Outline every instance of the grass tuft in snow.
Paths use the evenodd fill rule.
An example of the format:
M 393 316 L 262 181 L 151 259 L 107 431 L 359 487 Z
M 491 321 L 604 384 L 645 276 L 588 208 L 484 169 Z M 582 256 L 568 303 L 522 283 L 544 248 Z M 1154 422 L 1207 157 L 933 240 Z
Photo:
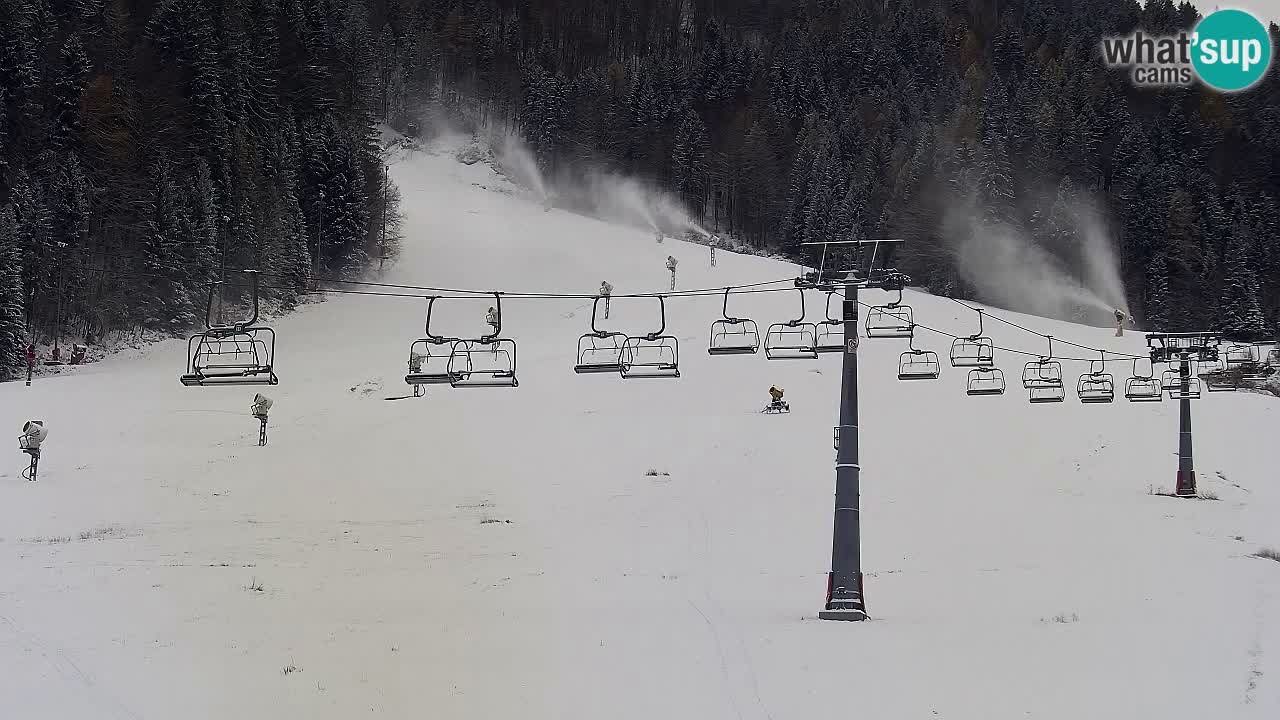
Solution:
M 282 674 L 287 676 L 288 675 L 296 672 L 300 673 L 303 670 L 291 662 L 282 669 Z
M 1174 492 L 1155 488 L 1155 486 L 1149 486 L 1148 491 L 1149 495 L 1182 499 L 1198 500 L 1219 501 L 1221 498 L 1214 492 L 1210 490 L 1198 489 L 1196 495 L 1184 496 L 1178 495 Z
M 1280 551 L 1272 548 L 1263 548 L 1254 554 L 1254 557 L 1273 560 L 1274 561 L 1280 562 Z
M 1077 613 L 1074 612 L 1070 614 L 1061 613 L 1050 618 L 1041 618 L 1041 623 L 1071 624 L 1079 621 L 1079 617 Z
M 80 532 L 75 537 L 69 536 L 41 537 L 30 538 L 28 542 L 46 544 L 61 544 L 76 541 L 100 540 L 110 537 L 124 537 L 126 533 L 123 527 L 115 525 L 111 525 Z
M 118 536 L 124 534 L 124 529 L 118 526 L 113 525 L 81 532 L 78 536 L 80 540 L 102 539 L 111 536 Z
M 256 580 L 256 577 L 254 577 L 246 588 L 248 590 L 254 592 L 264 592 L 264 587 L 262 583 Z
M 655 470 L 657 469 L 649 468 L 645 473 L 645 477 L 656 477 L 660 476 L 665 477 L 670 477 L 670 472 L 661 471 Z

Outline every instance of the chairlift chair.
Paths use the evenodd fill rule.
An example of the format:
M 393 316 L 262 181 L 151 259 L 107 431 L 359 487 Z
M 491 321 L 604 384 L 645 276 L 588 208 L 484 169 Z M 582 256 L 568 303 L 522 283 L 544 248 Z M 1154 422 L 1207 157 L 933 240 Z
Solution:
M 726 287 L 722 309 L 722 318 L 712 322 L 708 351 L 710 355 L 732 355 L 755 354 L 760 346 L 758 326 L 752 319 L 731 317 L 727 312 L 727 305 L 730 289 Z
M 970 370 L 967 379 L 966 395 L 974 396 L 1003 395 L 1006 388 L 1006 384 L 1003 372 L 999 369 L 994 367 L 978 367 Z
M 1170 392 L 1181 389 L 1181 379 L 1180 370 L 1176 367 L 1163 371 L 1161 378 L 1161 385 L 1163 391 Z M 1199 374 L 1198 369 L 1198 364 L 1194 361 L 1188 361 L 1189 375 L 1190 379 L 1197 379 Z M 1181 361 L 1173 361 L 1176 363 Z
M 914 348 L 914 325 L 912 325 L 912 334 L 908 336 L 909 340 L 909 349 L 900 355 L 898 379 L 903 380 L 938 379 L 940 372 L 940 365 L 939 358 L 936 352 Z
M 274 371 L 275 332 L 272 328 L 255 325 L 259 316 L 258 276 L 256 271 L 248 271 L 252 279 L 252 314 L 248 319 L 228 325 L 212 325 L 211 320 L 214 295 L 221 281 L 211 283 L 206 307 L 205 330 L 189 337 L 187 372 L 179 378 L 184 386 L 233 385 L 276 385 L 279 381 Z
M 1277 371 L 1274 363 L 1271 358 L 1276 354 L 1276 350 L 1268 351 L 1267 344 L 1261 343 L 1253 343 L 1251 350 L 1251 362 L 1239 366 L 1244 372 L 1243 379 L 1251 381 L 1264 381 Z
M 843 352 L 845 348 L 844 329 L 844 318 L 832 318 L 830 305 L 832 298 L 838 294 L 835 290 L 828 290 L 827 295 L 825 312 L 826 318 L 818 323 L 815 344 L 816 351 L 820 353 L 837 352 Z
M 629 379 L 634 378 L 676 378 L 680 377 L 679 366 L 679 351 L 678 340 L 673 336 L 666 334 L 665 319 L 665 297 L 658 294 L 660 313 L 660 327 L 655 331 L 641 336 L 628 336 L 624 341 L 620 355 L 619 370 L 621 377 Z
M 451 378 L 450 383 L 454 388 L 471 387 L 519 387 L 516 375 L 516 342 L 509 338 L 484 337 L 477 339 L 463 339 L 454 344 L 448 363 L 448 371 Z
M 1183 387 L 1183 379 L 1180 370 L 1181 359 L 1171 359 L 1170 362 L 1175 366 L 1163 372 L 1161 376 L 1161 389 L 1167 393 L 1169 398 L 1174 400 L 1189 399 L 1198 399 L 1201 395 L 1202 385 L 1199 375 L 1198 363 L 1193 360 L 1187 360 L 1188 372 L 1186 379 L 1186 388 Z
M 594 299 L 591 326 L 591 332 L 582 335 L 579 339 L 577 347 L 577 361 L 574 367 L 575 373 L 582 374 L 619 372 L 622 349 L 626 335 L 622 333 L 602 330 L 596 326 L 598 306 L 603 297 L 599 296 Z
M 818 358 L 817 345 L 817 325 L 811 322 L 805 322 L 805 306 L 803 289 L 797 289 L 801 297 L 801 313 L 798 319 L 770 325 L 767 331 L 765 342 L 765 354 L 767 359 L 814 359 Z
M 1132 402 L 1160 402 L 1163 398 L 1163 390 L 1160 382 L 1154 378 L 1152 368 L 1148 364 L 1148 372 L 1144 374 L 1139 372 L 1138 364 L 1139 360 L 1135 357 L 1132 376 L 1126 381 L 1125 394 L 1126 399 Z
M 865 325 L 865 333 L 868 338 L 905 338 L 910 337 L 914 325 L 912 307 L 902 304 L 902 296 L 903 290 L 899 287 L 897 291 L 898 296 L 896 301 L 880 306 L 874 306 L 869 309 Z
M 1111 403 L 1115 399 L 1114 375 L 1105 371 L 1105 351 L 1101 360 L 1090 361 L 1090 371 L 1079 377 L 1077 385 L 1077 393 L 1079 400 L 1083 403 Z
M 1189 376 L 1186 390 L 1183 390 L 1180 384 L 1177 388 L 1168 391 L 1170 399 L 1178 400 L 1185 399 L 1192 400 L 1201 398 L 1201 389 L 1202 385 L 1199 378 L 1194 376 Z
M 969 337 L 957 338 L 953 341 L 950 356 L 952 367 L 986 367 L 994 365 L 994 347 L 992 339 L 983 334 L 983 322 L 984 310 L 974 308 L 979 316 L 979 330 Z
M 1246 365 L 1256 363 L 1258 359 L 1255 353 L 1255 346 L 1251 344 L 1238 343 L 1227 347 L 1222 357 L 1224 368 L 1229 369 L 1235 366 Z
M 1023 376 L 1023 387 L 1028 390 L 1030 403 L 1042 403 L 1061 402 L 1065 400 L 1065 389 L 1063 384 L 1061 363 L 1053 359 L 1052 350 L 1052 338 L 1049 337 L 1049 355 L 1041 357 L 1024 365 Z
M 408 363 L 408 371 L 405 377 L 406 384 L 413 387 L 415 397 L 421 396 L 421 387 L 426 385 L 451 384 L 455 378 L 448 368 L 458 338 L 448 338 L 433 334 L 430 327 L 434 302 L 439 298 L 430 296 L 424 326 L 424 337 L 414 341 L 411 345 Z
M 459 339 L 454 345 L 449 357 L 447 369 L 451 377 L 450 385 L 455 388 L 476 387 L 519 387 L 516 372 L 516 344 L 513 339 L 501 337 L 502 325 L 501 292 L 494 292 L 495 299 L 496 321 L 493 332 L 475 339 Z
M 1250 365 L 1240 366 L 1243 371 L 1242 379 L 1250 381 L 1264 381 L 1276 372 L 1275 368 L 1267 364 L 1255 363 Z

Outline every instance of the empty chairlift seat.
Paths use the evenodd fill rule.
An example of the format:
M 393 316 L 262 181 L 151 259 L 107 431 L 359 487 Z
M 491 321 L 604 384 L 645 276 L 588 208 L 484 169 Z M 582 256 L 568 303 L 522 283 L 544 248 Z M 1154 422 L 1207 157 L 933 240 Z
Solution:
M 450 384 L 454 378 L 448 369 L 450 359 L 456 341 L 443 338 L 422 338 L 411 343 L 408 371 L 405 377 L 406 384 L 414 387 L 438 384 Z
M 579 338 L 577 350 L 577 361 L 574 367 L 576 373 L 583 374 L 619 372 L 623 344 L 626 335 L 616 332 L 603 332 L 598 334 L 592 333 L 585 334 Z
M 622 350 L 626 335 L 622 333 L 598 329 L 597 324 L 599 303 L 603 298 L 597 297 L 593 304 L 591 331 L 581 336 L 578 341 L 574 371 L 580 374 L 607 373 L 619 373 L 620 369 Z
M 1109 403 L 1113 401 L 1115 396 L 1115 389 L 1114 376 L 1105 370 L 1105 351 L 1102 358 L 1091 362 L 1089 371 L 1078 378 L 1077 387 L 1077 393 L 1079 400 L 1083 403 Z
M 838 294 L 834 291 L 828 291 L 826 300 L 825 319 L 817 324 L 817 331 L 815 341 L 815 348 L 818 353 L 841 352 L 845 351 L 844 332 L 844 322 L 842 318 L 836 318 L 831 316 L 831 300 Z
M 722 309 L 722 318 L 713 322 L 710 331 L 708 353 L 712 355 L 736 355 L 755 354 L 761 346 L 757 323 L 750 319 L 730 316 L 727 312 L 727 306 L 730 290 L 726 287 Z
M 431 322 L 434 303 L 438 298 L 432 296 L 428 301 L 424 325 L 424 337 L 411 342 L 408 364 L 408 371 L 405 377 L 405 383 L 414 388 L 415 396 L 419 395 L 421 386 L 443 384 L 451 384 L 455 378 L 449 370 L 450 361 L 457 339 L 444 337 L 433 333 L 431 329 Z
M 460 339 L 455 342 L 448 362 L 448 371 L 452 378 L 450 385 L 455 388 L 478 387 L 518 387 L 516 356 L 517 347 L 514 339 L 502 337 L 502 316 L 501 293 L 495 293 L 493 332 L 475 339 Z
M 1145 372 L 1142 372 L 1139 366 L 1139 360 L 1135 358 L 1132 375 L 1126 382 L 1125 393 L 1126 399 L 1132 402 L 1160 402 L 1163 398 L 1163 392 L 1160 381 L 1153 376 L 1151 364 L 1149 362 Z
M 1185 399 L 1200 399 L 1202 390 L 1201 379 L 1196 375 L 1194 364 L 1191 364 L 1190 371 L 1186 378 L 1185 387 L 1180 371 L 1176 369 L 1167 370 L 1162 373 L 1161 384 L 1163 390 L 1167 392 L 1170 399 L 1178 400 Z
M 278 385 L 273 363 L 275 336 L 272 328 L 228 327 L 227 328 L 212 327 L 191 337 L 188 346 L 188 372 L 181 377 L 182 384 L 189 386 L 232 385 Z
M 516 342 L 509 338 L 484 337 L 477 339 L 462 339 L 455 343 L 448 362 L 448 372 L 452 379 L 450 383 L 454 388 L 471 387 L 518 387 L 519 383 L 516 374 Z
M 1111 403 L 1114 399 L 1114 377 L 1108 373 L 1091 373 L 1080 375 L 1077 386 L 1077 392 L 1079 399 L 1082 403 Z
M 914 325 L 910 327 L 911 333 L 908 351 L 902 353 L 900 357 L 898 375 L 898 380 L 927 380 L 938 379 L 940 372 L 940 361 L 936 352 L 914 348 Z
M 1250 344 L 1237 343 L 1227 347 L 1223 355 L 1223 360 L 1224 366 L 1228 369 L 1236 366 L 1252 364 L 1258 360 L 1254 345 Z
M 275 334 L 271 328 L 256 326 L 259 314 L 258 276 L 256 271 L 250 271 L 252 282 L 252 315 L 248 319 L 228 325 L 214 325 L 211 321 L 214 294 L 221 286 L 220 282 L 211 283 L 206 307 L 205 330 L 189 337 L 187 370 L 179 380 L 186 386 L 235 385 L 274 385 L 279 383 L 274 364 Z
M 1065 401 L 1065 395 L 1061 363 L 1053 359 L 1053 337 L 1047 337 L 1049 354 L 1025 364 L 1023 372 L 1023 386 L 1027 390 L 1030 403 L 1051 403 Z
M 1042 358 L 1025 364 L 1023 374 L 1023 387 L 1028 390 L 1030 403 L 1043 403 L 1062 402 L 1065 398 L 1065 390 L 1062 379 L 1062 368 L 1060 363 L 1049 358 Z
M 972 396 L 980 396 L 1003 395 L 1006 389 L 1006 384 L 1004 374 L 1000 369 L 993 367 L 979 367 L 970 370 L 967 377 L 966 394 Z
M 953 367 L 980 367 L 991 366 L 994 362 L 994 347 L 991 338 L 975 336 L 966 338 L 959 338 L 953 341 L 951 352 L 951 360 Z
M 805 305 L 803 289 L 798 289 L 801 299 L 801 313 L 798 319 L 770 325 L 767 331 L 765 342 L 766 359 L 814 359 L 818 358 L 817 347 L 817 327 L 813 322 L 805 322 Z
M 913 312 L 910 306 L 902 304 L 902 287 L 897 287 L 897 300 L 885 305 L 873 306 L 869 309 L 864 327 L 866 336 L 870 338 L 903 338 L 910 337 L 914 327 Z
M 994 347 L 992 339 L 983 334 L 983 324 L 984 310 L 973 308 L 979 314 L 979 327 L 976 333 L 968 337 L 956 338 L 953 342 L 950 355 L 951 362 L 953 367 L 988 367 L 994 365 Z
M 665 297 L 658 296 L 660 307 L 660 326 L 656 331 L 642 335 L 629 336 L 624 340 L 620 356 L 619 372 L 622 378 L 676 378 L 680 377 L 679 364 L 679 349 L 678 340 L 673 336 L 666 334 L 665 321 Z

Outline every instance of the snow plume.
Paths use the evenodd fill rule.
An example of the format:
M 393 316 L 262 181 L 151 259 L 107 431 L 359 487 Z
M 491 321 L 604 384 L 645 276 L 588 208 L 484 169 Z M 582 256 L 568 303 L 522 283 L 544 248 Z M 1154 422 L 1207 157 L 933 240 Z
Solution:
M 535 193 L 540 200 L 548 202 L 550 198 L 548 188 L 541 169 L 533 153 L 515 132 L 499 133 L 493 140 L 494 157 L 504 175 L 514 182 L 528 188 Z
M 1008 225 L 983 218 L 981 213 L 971 205 L 957 205 L 949 209 L 944 219 L 946 236 L 952 239 L 952 248 L 958 270 L 965 281 L 976 290 L 981 300 L 999 307 L 1044 317 L 1081 320 L 1105 325 L 1115 307 L 1125 308 L 1123 294 L 1115 268 L 1114 256 L 1098 222 L 1085 247 L 1085 264 L 1089 271 L 1084 281 L 1078 280 L 1054 257 L 1033 243 L 1029 237 Z M 1085 317 L 1078 316 L 1083 309 Z
M 495 169 L 516 184 L 528 189 L 545 205 L 579 212 L 614 222 L 637 227 L 675 237 L 683 237 L 688 231 L 705 238 L 711 234 L 691 218 L 676 198 L 637 179 L 616 173 L 589 169 L 585 171 L 567 170 L 550 179 L 544 174 L 534 154 L 517 132 L 506 130 L 490 131 L 480 143 L 492 149 Z
M 708 232 L 692 220 L 677 200 L 666 193 L 647 185 L 636 179 L 612 173 L 589 172 L 579 185 L 565 194 L 577 196 L 588 205 L 591 213 L 603 218 L 660 232 L 668 236 L 679 237 L 690 231 L 706 238 Z
M 1082 263 L 1086 287 L 1092 288 L 1110 308 L 1118 308 L 1131 315 L 1119 269 L 1119 261 L 1106 224 L 1099 210 L 1092 201 L 1079 200 L 1072 211 L 1082 240 Z

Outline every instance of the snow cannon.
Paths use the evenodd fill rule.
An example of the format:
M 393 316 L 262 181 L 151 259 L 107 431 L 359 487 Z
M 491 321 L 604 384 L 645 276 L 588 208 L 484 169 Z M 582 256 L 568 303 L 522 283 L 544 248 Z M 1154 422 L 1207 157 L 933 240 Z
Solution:
M 30 456 L 29 467 L 21 474 L 28 482 L 37 480 L 38 464 L 41 454 L 40 447 L 48 435 L 48 430 L 42 421 L 36 420 L 31 420 L 24 423 L 23 434 L 19 436 L 19 446 L 22 452 Z
M 48 428 L 44 425 L 43 421 L 35 420 L 30 420 L 25 423 L 23 427 L 23 433 L 19 438 L 20 448 L 25 452 L 34 451 L 38 454 L 39 448 L 49 434 Z
M 267 420 L 268 412 L 273 405 L 273 401 L 260 393 L 255 395 L 254 401 L 251 407 L 251 413 L 253 417 L 263 420 Z

